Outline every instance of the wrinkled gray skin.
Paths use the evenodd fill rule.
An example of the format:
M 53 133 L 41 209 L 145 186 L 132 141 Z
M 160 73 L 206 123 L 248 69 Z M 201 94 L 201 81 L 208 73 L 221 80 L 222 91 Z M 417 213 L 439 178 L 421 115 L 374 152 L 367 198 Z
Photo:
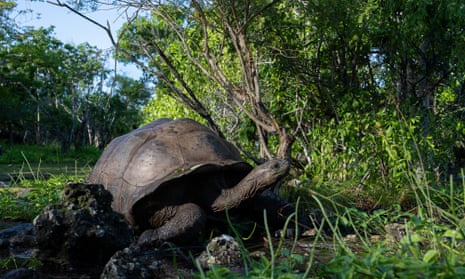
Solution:
M 138 242 L 141 246 L 168 240 L 179 243 L 190 242 L 197 232 L 202 231 L 209 215 L 220 215 L 226 211 L 236 212 L 258 221 L 263 220 L 263 209 L 267 210 L 268 222 L 272 229 L 280 229 L 289 215 L 294 212 L 294 207 L 267 190 L 280 184 L 281 179 L 289 172 L 289 163 L 284 160 L 271 160 L 253 169 L 250 165 L 243 161 L 238 151 L 228 142 L 218 137 L 208 128 L 190 119 L 171 120 L 167 119 L 159 119 L 128 134 L 115 139 L 107 147 L 88 178 L 89 182 L 102 184 L 115 196 L 112 206 L 115 211 L 122 213 L 131 224 L 142 233 Z
M 154 240 L 171 240 L 178 242 L 185 240 L 190 239 L 194 232 L 199 231 L 204 227 L 209 213 L 221 213 L 228 209 L 233 212 L 248 201 L 248 206 L 242 214 L 253 218 L 255 214 L 259 222 L 263 219 L 263 209 L 268 208 L 268 212 L 272 215 L 278 213 L 278 207 L 282 207 L 284 202 L 278 202 L 278 198 L 270 199 L 259 194 L 275 183 L 287 173 L 289 166 L 286 161 L 274 160 L 265 163 L 254 169 L 236 185 L 230 188 L 225 189 L 217 175 L 213 173 L 210 178 L 198 187 L 192 187 L 184 193 L 182 200 L 177 200 L 177 204 L 172 204 L 168 198 L 168 202 L 151 200 L 153 203 L 148 202 L 144 203 L 143 210 L 135 209 L 136 212 L 153 212 L 153 214 L 147 218 L 149 227 L 154 228 L 146 230 L 139 239 L 139 243 L 148 243 Z M 177 187 L 167 187 L 167 193 L 164 197 L 175 196 L 180 197 Z M 286 216 L 280 218 L 276 217 L 274 222 L 271 222 L 273 227 L 281 227 L 284 223 Z M 262 207 L 256 209 L 254 202 L 262 199 Z M 189 180 L 197 182 L 191 176 Z M 268 200 L 272 203 L 266 204 Z M 144 223 L 141 219 L 139 223 Z

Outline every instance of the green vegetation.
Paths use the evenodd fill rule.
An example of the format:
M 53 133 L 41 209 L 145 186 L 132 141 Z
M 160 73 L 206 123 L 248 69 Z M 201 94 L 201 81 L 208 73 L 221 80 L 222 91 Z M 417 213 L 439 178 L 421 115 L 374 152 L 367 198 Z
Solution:
M 77 151 L 70 151 L 66 153 L 61 153 L 59 146 L 14 145 L 16 146 L 4 148 L 3 153 L 0 157 L 0 174 L 4 175 L 3 180 L 12 180 L 9 186 L 0 188 L 0 220 L 31 220 L 40 213 L 46 205 L 56 203 L 60 200 L 63 184 L 68 181 L 82 181 L 88 174 L 100 155 L 100 151 L 94 148 L 87 148 Z
M 25 220 L 30 221 L 39 214 L 46 205 L 59 202 L 60 198 L 60 192 L 63 188 L 63 183 L 70 177 L 65 177 L 57 176 L 50 180 L 46 181 L 38 179 L 31 182 L 27 180 L 20 179 L 16 184 L 4 189 L 0 189 L 0 208 L 2 209 L 0 217 L 3 220 Z
M 282 239 L 274 243 L 269 243 L 268 252 L 257 258 L 244 253 L 245 263 L 248 268 L 241 278 L 459 278 L 465 275 L 465 233 L 465 224 L 462 217 L 465 209 L 465 181 L 450 180 L 441 187 L 431 187 L 415 173 L 406 173 L 419 184 L 414 187 L 410 186 L 416 206 L 407 212 L 393 202 L 391 207 L 370 212 L 360 211 L 351 206 L 348 192 L 333 193 L 332 196 L 315 192 L 311 196 L 299 194 L 305 198 L 299 204 L 307 209 L 318 208 L 322 211 L 321 218 L 323 222 L 315 227 L 316 231 L 315 236 L 304 241 L 309 245 L 304 254 L 298 247 L 296 239 L 292 241 Z M 17 146 L 9 151 L 21 155 L 8 157 L 9 162 L 24 162 L 25 167 L 22 172 L 34 173 L 38 179 L 18 179 L 13 185 L 0 191 L 1 219 L 22 219 L 31 220 L 45 205 L 57 202 L 60 197 L 60 189 L 67 180 L 79 180 L 84 177 L 61 174 L 54 175 L 48 180 L 40 179 L 41 166 L 31 167 L 45 158 L 44 162 L 68 162 L 78 159 L 82 162 L 93 162 L 98 155 L 94 150 L 80 151 L 78 157 L 72 152 L 56 157 L 41 156 L 41 152 L 57 151 L 58 147 L 49 146 L 41 148 L 26 146 Z M 237 272 L 221 267 L 216 267 L 211 270 L 197 273 L 197 278 L 237 278 Z M 400 237 L 390 236 L 385 237 L 385 226 L 394 223 L 400 224 Z M 300 189 L 290 188 L 283 188 L 284 194 L 291 197 Z M 304 183 L 313 183 L 310 179 L 298 186 L 306 190 L 309 186 Z M 2 263 L 6 268 L 12 264 L 11 260 Z M 346 237 L 347 232 L 351 232 L 352 238 Z M 89 166 L 84 168 L 84 172 L 91 170 Z M 374 239 L 378 234 L 383 237 Z M 25 158 L 37 158 L 31 160 Z
M 191 117 L 203 122 L 241 148 L 245 159 L 253 163 L 276 156 L 293 162 L 290 178 L 281 191 L 291 201 L 300 201 L 300 208 L 310 216 L 317 209 L 321 216 L 314 217 L 316 233 L 314 244 L 306 254 L 296 249 L 297 245 L 270 246 L 267 255 L 258 259 L 246 256 L 247 278 L 452 278 L 465 276 L 465 224 L 463 220 L 465 209 L 465 121 L 465 32 L 465 4 L 458 0 L 416 1 L 317 0 L 281 1 L 260 0 L 246 1 L 107 1 L 123 10 L 136 3 L 139 13 L 119 30 L 117 59 L 125 63 L 136 62 L 145 74 L 139 81 L 112 74 L 104 66 L 108 55 L 89 45 L 71 46 L 53 38 L 53 28 L 36 30 L 17 26 L 13 18 L 14 2 L 0 0 L 0 136 L 3 153 L 0 157 L 0 174 L 18 174 L 12 186 L 0 189 L 0 219 L 31 219 L 47 204 L 57 201 L 62 184 L 68 180 L 79 180 L 86 176 L 103 148 L 112 138 L 159 117 Z M 223 267 L 196 274 L 200 278 L 236 278 L 234 272 Z M 384 236 L 387 225 L 402 224 L 403 237 L 373 240 L 376 235 Z M 68 1 L 81 9 L 98 9 L 95 1 Z M 348 233 L 355 235 L 355 246 L 344 236 Z M 44 174 L 51 174 L 50 180 L 43 179 Z
M 249 269 L 240 278 L 462 278 L 465 274 L 465 244 L 464 240 L 465 224 L 461 216 L 465 207 L 463 191 L 454 195 L 436 195 L 436 198 L 443 197 L 443 207 L 436 206 L 431 197 L 425 197 L 425 202 L 420 204 L 418 213 L 406 212 L 395 206 L 388 210 L 379 210 L 369 213 L 341 206 L 323 196 L 314 196 L 313 198 L 323 212 L 323 219 L 330 230 L 323 230 L 324 225 L 316 226 L 315 237 L 305 241 L 309 246 L 305 253 L 299 252 L 297 241 L 283 245 L 284 239 L 280 239 L 277 244 L 270 243 L 268 255 L 258 259 L 252 259 L 245 253 L 245 262 Z M 199 271 L 197 278 L 238 278 L 238 274 L 226 268 L 218 267 L 207 272 Z M 352 229 L 352 234 L 343 233 L 348 228 Z M 332 208 L 337 213 L 329 215 Z M 458 185 L 450 184 L 451 189 Z M 464 190 L 465 182 L 460 187 Z
M 84 147 L 78 150 L 72 149 L 65 153 L 61 152 L 60 147 L 56 145 L 46 145 L 42 146 L 34 145 L 24 145 L 18 144 L 11 146 L 5 143 L 0 142 L 2 147 L 3 153 L 0 157 L 0 164 L 21 164 L 25 162 L 31 162 L 35 164 L 40 162 L 44 162 L 58 164 L 68 164 L 78 162 L 93 166 L 98 159 L 101 153 L 101 151 L 93 147 Z
M 54 27 L 34 29 L 29 26 L 18 26 L 13 19 L 17 13 L 26 11 L 14 11 L 15 2 L 0 0 L 0 61 L 0 112 L 0 138 L 8 141 L 9 145 L 17 143 L 42 145 L 59 144 L 61 151 L 66 152 L 74 148 L 79 149 L 86 146 L 104 147 L 113 137 L 131 130 L 140 123 L 142 118 L 140 111 L 152 94 L 144 80 L 137 80 L 118 74 L 112 74 L 107 67 L 111 54 L 85 43 L 76 46 L 62 42 L 54 37 Z

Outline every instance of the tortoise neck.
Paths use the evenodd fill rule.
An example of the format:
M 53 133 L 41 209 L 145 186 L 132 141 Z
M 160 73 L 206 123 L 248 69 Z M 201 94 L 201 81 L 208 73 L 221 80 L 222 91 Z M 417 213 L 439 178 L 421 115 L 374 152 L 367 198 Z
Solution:
M 217 212 L 223 211 L 227 209 L 233 209 L 238 207 L 241 203 L 254 196 L 255 196 L 258 191 L 262 190 L 263 186 L 258 183 L 261 180 L 256 178 L 258 177 L 248 175 L 240 182 L 235 186 L 230 188 L 222 189 L 220 194 L 215 200 L 212 205 L 212 211 Z

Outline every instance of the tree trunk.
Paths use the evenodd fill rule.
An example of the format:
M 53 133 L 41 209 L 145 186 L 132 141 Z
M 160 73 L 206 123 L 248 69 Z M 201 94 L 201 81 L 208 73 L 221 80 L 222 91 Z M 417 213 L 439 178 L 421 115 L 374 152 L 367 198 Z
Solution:
M 41 118 L 40 109 L 40 105 L 37 97 L 36 114 L 36 123 L 35 140 L 37 145 L 40 145 L 41 143 Z

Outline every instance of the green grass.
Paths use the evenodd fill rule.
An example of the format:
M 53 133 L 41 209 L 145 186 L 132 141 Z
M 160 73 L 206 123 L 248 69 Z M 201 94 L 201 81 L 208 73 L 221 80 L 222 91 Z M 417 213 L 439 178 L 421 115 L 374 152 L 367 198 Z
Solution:
M 257 258 L 249 255 L 245 245 L 242 246 L 245 272 L 240 274 L 225 267 L 215 267 L 208 271 L 197 271 L 195 278 L 395 278 L 465 278 L 465 222 L 463 217 L 465 212 L 465 181 L 451 180 L 443 185 L 432 184 L 410 171 L 411 184 L 405 186 L 413 205 L 406 209 L 393 200 L 391 206 L 369 211 L 362 211 L 354 207 L 355 202 L 354 187 L 341 192 L 336 187 L 320 185 L 316 188 L 312 188 L 309 181 L 303 181 L 295 193 L 287 193 L 288 198 L 295 201 L 297 196 L 301 197 L 300 206 L 307 211 L 318 210 L 319 216 L 314 226 L 316 233 L 312 238 L 288 240 L 280 239 L 274 242 L 268 242 L 265 254 Z M 19 174 L 17 180 L 7 188 L 0 188 L 0 219 L 19 220 L 31 220 L 48 204 L 58 202 L 63 185 L 66 181 L 80 181 L 86 177 L 96 159 L 96 153 L 91 150 L 81 153 L 57 154 L 55 147 L 45 147 L 36 149 L 27 145 L 6 150 L 4 154 L 10 154 L 0 161 L 0 171 L 15 172 Z M 398 223 L 405 226 L 402 238 L 385 237 L 385 225 Z M 362 193 L 373 200 L 380 199 L 375 196 L 381 192 Z M 51 177 L 47 180 L 41 178 L 43 173 L 50 173 Z M 309 246 L 304 250 L 300 249 L 298 243 L 305 243 Z M 25 179 L 21 174 L 32 174 L 34 179 Z M 346 236 L 348 232 L 352 234 L 351 242 Z M 236 239 L 242 240 L 242 235 L 236 234 Z M 382 237 L 373 240 L 377 234 Z M 269 231 L 267 239 L 272 239 Z M 43 155 L 48 152 L 56 155 Z
M 32 220 L 47 204 L 57 203 L 60 199 L 61 191 L 65 182 L 70 181 L 81 181 L 87 176 L 101 152 L 96 149 L 90 148 L 85 148 L 79 151 L 72 150 L 64 154 L 60 153 L 58 146 L 45 146 L 23 145 L 7 146 L 3 145 L 3 153 L 0 157 L 0 175 L 2 175 L 2 179 L 11 178 L 12 181 L 8 187 L 0 188 L 0 219 L 5 220 Z
M 39 179 L 29 180 L 24 180 L 20 179 L 8 187 L 4 188 L 0 188 L 0 220 L 23 220 L 30 221 L 41 212 L 44 207 L 49 204 L 53 204 L 59 202 L 64 183 L 69 180 L 76 181 L 83 178 L 64 175 L 56 175 L 47 180 Z
M 92 147 L 84 147 L 79 150 L 72 149 L 68 152 L 62 154 L 58 145 L 46 145 L 42 146 L 32 145 L 16 145 L 10 146 L 1 142 L 0 143 L 3 149 L 3 154 L 0 155 L 0 165 L 22 165 L 27 161 L 30 163 L 37 164 L 41 163 L 46 164 L 55 164 L 74 165 L 77 161 L 79 165 L 93 165 L 98 159 L 102 151 Z
M 315 226 L 316 234 L 312 238 L 290 241 L 283 245 L 284 240 L 269 244 L 267 255 L 255 260 L 244 253 L 247 270 L 242 275 L 223 267 L 216 267 L 209 271 L 198 271 L 196 278 L 371 278 L 465 278 L 465 223 L 463 216 L 465 209 L 465 184 L 451 180 L 447 187 L 431 187 L 427 185 L 419 185 L 430 189 L 418 188 L 415 194 L 418 204 L 413 211 L 403 211 L 399 205 L 394 204 L 391 208 L 365 212 L 337 203 L 335 198 L 315 193 L 311 197 L 313 204 L 321 210 L 322 226 Z M 396 236 L 386 233 L 385 226 L 393 223 L 399 225 L 402 235 Z M 304 252 L 298 249 L 296 243 L 306 243 L 310 247 Z M 351 230 L 351 238 L 347 236 L 347 230 Z

